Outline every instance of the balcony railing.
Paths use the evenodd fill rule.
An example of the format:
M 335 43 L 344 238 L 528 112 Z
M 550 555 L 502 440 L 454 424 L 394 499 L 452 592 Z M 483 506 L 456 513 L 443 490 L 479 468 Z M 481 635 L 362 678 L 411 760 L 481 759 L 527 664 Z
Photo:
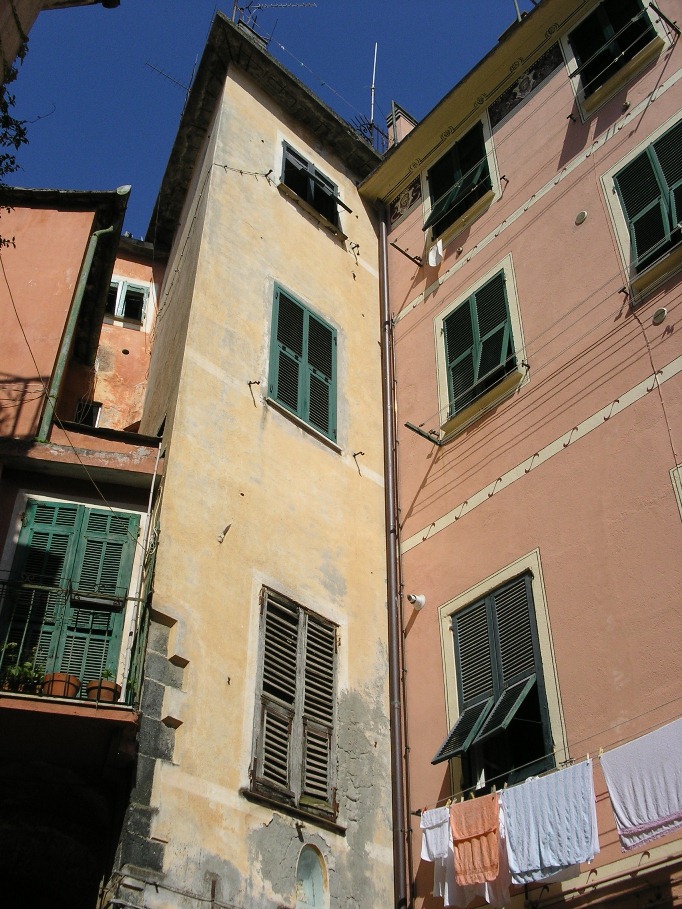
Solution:
M 72 696 L 80 699 L 113 700 L 134 707 L 139 703 L 146 638 L 147 614 L 145 598 L 110 598 L 81 595 L 69 586 L 55 586 L 36 577 L 26 581 L 10 577 L 0 578 L 0 690 L 43 696 Z M 65 688 L 44 684 L 45 675 L 60 673 L 78 678 L 80 685 L 74 695 Z M 119 697 L 112 697 L 105 692 L 116 685 L 120 687 Z M 91 686 L 96 690 L 88 694 L 88 683 L 103 682 Z

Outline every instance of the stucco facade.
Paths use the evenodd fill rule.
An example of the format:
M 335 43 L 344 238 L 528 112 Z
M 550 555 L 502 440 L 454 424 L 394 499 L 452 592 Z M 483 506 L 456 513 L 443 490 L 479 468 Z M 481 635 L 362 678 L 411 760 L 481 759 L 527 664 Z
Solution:
M 109 896 L 139 906 L 185 906 L 204 901 L 239 907 L 383 905 L 391 901 L 392 875 L 386 672 L 387 667 L 378 293 L 375 224 L 355 185 L 378 161 L 371 149 L 263 51 L 258 42 L 217 15 L 163 183 L 148 239 L 171 248 L 165 282 L 159 291 L 154 350 L 141 430 L 150 434 L 164 424 L 164 472 L 137 782 Z M 309 781 L 312 713 L 308 701 L 311 637 L 299 652 L 307 668 L 296 684 L 304 705 L 303 771 L 299 762 L 301 716 L 270 677 L 272 641 L 264 629 L 284 615 L 326 634 L 335 646 L 321 657 L 328 671 L 325 693 L 334 703 L 325 727 L 317 788 Z M 284 330 L 284 305 L 303 314 L 311 351 L 315 325 L 331 358 L 322 415 L 306 408 L 276 389 L 273 356 Z M 291 192 L 283 175 L 287 147 L 305 161 L 314 186 Z M 320 214 L 314 194 L 325 179 L 335 186 L 333 207 Z M 269 764 L 272 747 L 286 751 L 280 783 Z M 276 715 L 293 725 L 273 744 L 270 723 Z
M 492 769 L 509 734 L 489 740 L 482 753 L 467 746 L 449 760 L 431 764 L 464 709 L 461 682 L 464 649 L 456 653 L 453 629 L 463 611 L 489 601 L 513 579 L 529 578 L 542 714 L 545 743 L 526 766 L 563 767 L 642 736 L 680 717 L 679 678 L 680 560 L 674 555 L 682 542 L 679 501 L 682 390 L 677 316 L 681 284 L 675 223 L 669 223 L 666 242 L 654 248 L 638 234 L 639 261 L 628 236 L 626 167 L 668 138 L 679 149 L 681 55 L 673 2 L 648 9 L 642 50 L 621 69 L 615 66 L 585 92 L 586 69 L 575 56 L 580 26 L 599 4 L 572 0 L 547 0 L 503 35 L 497 47 L 397 146 L 360 188 L 364 196 L 387 204 L 390 299 L 395 352 L 402 591 L 426 597 L 420 612 L 403 600 L 408 819 L 412 829 L 411 875 L 415 881 L 416 905 L 443 905 L 432 895 L 433 865 L 421 860 L 418 810 L 523 778 L 530 769 Z M 565 883 L 517 889 L 512 905 L 594 905 L 615 899 L 618 905 L 676 905 L 680 897 L 679 837 L 670 836 L 623 856 L 598 759 L 594 762 L 601 853 Z M 477 172 L 481 189 L 466 202 L 442 201 L 433 190 L 447 161 L 462 160 L 477 140 L 486 169 Z M 503 286 L 505 352 L 490 354 L 496 323 L 492 315 L 483 327 L 484 301 Z M 488 357 L 488 370 L 464 375 L 470 307 L 480 318 L 472 371 Z M 477 656 L 487 659 L 487 642 Z

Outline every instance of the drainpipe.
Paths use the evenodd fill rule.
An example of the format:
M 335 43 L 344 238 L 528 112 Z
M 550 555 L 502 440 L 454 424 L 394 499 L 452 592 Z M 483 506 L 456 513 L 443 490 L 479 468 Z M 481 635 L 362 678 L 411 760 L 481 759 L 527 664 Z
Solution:
M 385 510 L 389 659 L 389 684 L 393 838 L 394 880 L 394 909 L 405 909 L 408 901 L 406 867 L 405 803 L 405 791 L 401 697 L 401 640 L 400 605 L 398 583 L 398 537 L 395 456 L 396 449 L 394 383 L 391 349 L 392 341 L 391 334 L 392 328 L 388 298 L 387 235 L 386 209 L 382 207 L 380 215 L 380 308 L 382 332 L 381 340 L 384 435 Z
M 63 337 L 49 386 L 47 390 L 46 403 L 36 437 L 37 441 L 47 441 L 53 418 L 60 386 L 67 363 L 91 267 L 100 237 L 113 233 L 117 225 L 111 225 L 110 227 L 98 230 L 91 235 L 79 276 L 73 301 L 68 315 Z M 120 195 L 125 196 L 130 192 L 131 186 L 121 186 L 115 191 Z

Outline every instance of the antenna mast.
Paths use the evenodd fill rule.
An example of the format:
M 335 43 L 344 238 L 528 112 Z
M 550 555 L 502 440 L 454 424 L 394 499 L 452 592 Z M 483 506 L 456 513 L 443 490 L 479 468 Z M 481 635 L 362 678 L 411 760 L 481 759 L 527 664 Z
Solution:
M 370 123 L 370 133 L 371 139 L 373 142 L 374 132 L 374 111 L 375 89 L 376 66 L 377 62 L 377 56 L 378 42 L 375 42 L 374 57 L 372 78 L 371 91 Z

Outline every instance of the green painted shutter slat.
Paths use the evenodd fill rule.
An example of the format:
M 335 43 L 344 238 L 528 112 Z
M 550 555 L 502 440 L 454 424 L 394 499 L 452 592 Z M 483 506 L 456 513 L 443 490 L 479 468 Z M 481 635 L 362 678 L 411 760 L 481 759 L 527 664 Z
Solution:
M 659 166 L 667 191 L 668 206 L 671 220 L 670 226 L 671 230 L 676 228 L 682 220 L 682 121 L 680 121 L 653 144 L 653 150 Z
M 525 678 L 535 672 L 535 636 L 530 589 L 530 576 L 523 575 L 495 591 L 493 598 L 495 612 L 499 651 L 503 683 L 505 687 L 521 678 Z
M 536 677 L 534 673 L 527 678 L 515 683 L 507 688 L 500 697 L 476 736 L 475 742 L 481 742 L 502 731 L 506 730 L 536 682 Z
M 492 186 L 487 158 L 482 122 L 479 122 L 459 140 L 427 172 L 431 202 L 431 211 L 424 224 L 423 231 L 433 226 L 433 236 L 438 236 L 463 213 Z
M 81 694 L 85 694 L 86 684 L 90 681 L 101 678 L 105 669 L 115 674 L 117 668 L 123 622 L 123 609 L 98 609 L 84 606 L 72 602 L 67 610 L 61 648 L 57 658 L 57 667 L 59 671 L 75 675 L 81 680 Z
M 270 391 L 275 399 L 300 416 L 302 407 L 301 373 L 304 348 L 304 309 L 290 297 L 278 289 L 275 296 L 275 310 L 273 315 L 276 335 L 276 343 L 273 347 L 270 367 L 271 377 Z
M 489 697 L 485 700 L 464 709 L 431 762 L 434 765 L 462 754 L 470 747 L 493 705 L 493 698 Z
M 99 597 L 123 598 L 127 595 L 130 581 L 139 525 L 139 515 L 102 511 L 91 509 L 86 513 L 79 542 L 73 576 L 74 591 Z
M 458 689 L 460 705 L 463 710 L 472 703 L 492 696 L 494 692 L 494 677 L 491 656 L 491 642 L 486 601 L 482 600 L 456 613 L 452 618 L 452 623 L 458 679 Z
M 448 380 L 450 403 L 450 416 L 459 412 L 473 400 L 473 390 L 475 383 L 474 345 L 473 324 L 471 312 L 471 301 L 467 301 L 447 316 L 443 323 L 444 338 L 448 368 Z
M 334 330 L 311 314 L 307 312 L 307 350 L 308 372 L 308 417 L 311 424 L 334 439 L 336 434 L 334 414 L 335 392 L 334 384 L 336 347 Z
M 614 180 L 626 218 L 630 235 L 633 261 L 635 265 L 666 242 L 670 235 L 669 220 L 662 196 L 660 183 L 648 148 L 627 165 L 615 176 Z

